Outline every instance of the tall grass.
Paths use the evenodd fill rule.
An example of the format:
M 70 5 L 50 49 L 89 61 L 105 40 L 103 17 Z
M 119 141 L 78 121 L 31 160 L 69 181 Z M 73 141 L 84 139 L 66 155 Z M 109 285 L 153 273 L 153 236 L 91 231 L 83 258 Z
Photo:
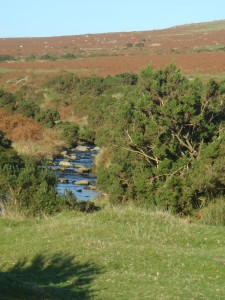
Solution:
M 13 143 L 13 147 L 15 148 L 19 155 L 27 155 L 35 159 L 40 159 L 47 156 L 47 157 L 51 157 L 59 154 L 62 148 L 66 147 L 65 140 L 64 142 L 61 138 L 61 133 L 58 131 L 50 129 L 43 129 L 43 136 L 42 140 L 37 141 L 27 140 L 27 141 L 22 139 L 17 141 Z
M 216 199 L 215 201 L 211 203 L 205 208 L 201 211 L 201 215 L 202 221 L 204 224 L 213 225 L 225 226 L 225 200 L 222 196 L 220 199 Z

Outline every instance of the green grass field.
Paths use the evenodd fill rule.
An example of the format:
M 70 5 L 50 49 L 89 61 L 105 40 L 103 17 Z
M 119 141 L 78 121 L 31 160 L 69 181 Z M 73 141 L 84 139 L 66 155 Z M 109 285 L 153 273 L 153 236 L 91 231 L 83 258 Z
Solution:
M 0 299 L 100 299 L 104 300 L 117 299 L 133 299 L 225 299 L 225 228 L 189 223 L 165 213 L 159 212 L 149 212 L 145 210 L 129 207 L 121 207 L 111 208 L 107 207 L 93 214 L 84 214 L 76 212 L 65 213 L 49 218 L 38 220 L 27 220 L 19 218 L 0 218 L 0 268 Z

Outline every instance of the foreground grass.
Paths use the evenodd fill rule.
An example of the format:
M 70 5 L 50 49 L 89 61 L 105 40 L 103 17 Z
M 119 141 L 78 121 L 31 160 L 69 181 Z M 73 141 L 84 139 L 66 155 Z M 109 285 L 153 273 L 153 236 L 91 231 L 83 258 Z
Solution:
M 168 214 L 157 212 L 150 212 L 127 207 L 123 208 L 118 207 L 111 209 L 107 208 L 93 214 L 69 213 L 64 213 L 51 218 L 40 220 L 31 220 L 0 218 L 0 267 L 0 299 L 141 299 L 225 299 L 225 250 L 225 227 L 212 227 L 186 223 Z

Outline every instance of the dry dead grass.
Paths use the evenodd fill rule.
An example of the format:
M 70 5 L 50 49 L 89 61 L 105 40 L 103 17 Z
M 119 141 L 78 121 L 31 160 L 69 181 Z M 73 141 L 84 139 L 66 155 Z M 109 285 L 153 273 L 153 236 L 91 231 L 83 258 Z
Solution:
M 42 159 L 40 158 L 46 157 L 51 158 L 59 154 L 62 148 L 66 146 L 65 142 L 61 140 L 60 136 L 61 132 L 51 129 L 44 129 L 42 135 L 43 133 L 43 137 L 42 139 L 38 141 L 26 140 L 21 139 L 14 142 L 13 146 L 17 151 L 20 155 L 28 155 L 32 157 L 37 160 Z
M 43 130 L 40 124 L 30 118 L 28 118 L 18 113 L 14 114 L 10 114 L 9 112 L 4 109 L 0 109 L 0 130 L 4 131 L 7 135 L 7 137 L 13 141 L 18 141 L 22 139 L 26 141 L 28 140 L 35 141 L 41 140 L 43 138 L 42 134 Z
M 36 159 L 40 159 L 47 156 L 54 156 L 58 154 L 62 148 L 66 146 L 64 141 L 62 141 L 61 136 L 61 132 L 57 130 L 43 128 L 41 125 L 32 119 L 26 117 L 21 114 L 11 114 L 7 111 L 3 109 L 0 109 L 0 130 L 6 133 L 7 138 L 13 141 L 13 146 L 20 155 L 28 155 Z

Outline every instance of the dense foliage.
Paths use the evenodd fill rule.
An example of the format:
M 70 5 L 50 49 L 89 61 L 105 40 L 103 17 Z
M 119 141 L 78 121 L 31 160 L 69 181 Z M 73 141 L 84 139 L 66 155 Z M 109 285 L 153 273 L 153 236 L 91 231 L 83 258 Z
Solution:
M 109 128 L 107 144 L 111 151 L 110 163 L 100 169 L 98 180 L 99 186 L 108 191 L 112 202 L 123 202 L 131 199 L 137 203 L 142 203 L 152 206 L 158 206 L 178 212 L 190 213 L 193 209 L 205 206 L 216 198 L 224 195 L 225 186 L 224 165 L 225 143 L 224 125 L 225 120 L 224 83 L 218 84 L 212 78 L 206 85 L 196 79 L 192 81 L 183 76 L 174 64 L 154 72 L 150 67 L 141 72 L 135 97 L 127 96 L 113 104 L 115 112 L 107 110 L 110 115 L 108 125 L 114 120 L 114 127 Z
M 59 195 L 56 188 L 57 182 L 57 178 L 49 169 L 45 163 L 38 163 L 29 158 L 21 158 L 11 146 L 11 141 L 5 138 L 4 132 L 0 131 L 0 209 L 3 205 L 14 211 L 21 212 L 26 215 L 39 216 L 45 214 L 50 214 L 64 210 L 72 209 L 87 210 L 87 207 L 82 203 L 77 202 L 75 196 L 68 192 L 66 195 Z M 88 202 L 86 206 L 90 205 Z
M 156 206 L 179 213 L 190 213 L 194 210 L 205 207 L 224 198 L 225 184 L 224 168 L 225 140 L 224 128 L 225 124 L 225 81 L 217 82 L 212 79 L 205 83 L 198 79 L 190 79 L 184 76 L 174 64 L 154 71 L 151 66 L 141 71 L 139 75 L 126 73 L 103 78 L 95 76 L 87 78 L 81 78 L 71 73 L 64 72 L 59 75 L 51 77 L 37 93 L 42 99 L 52 99 L 46 106 L 42 105 L 44 100 L 35 102 L 33 97 L 34 91 L 30 87 L 23 88 L 15 95 L 0 91 L 0 106 L 12 111 L 19 111 L 28 116 L 34 118 L 47 127 L 53 127 L 62 131 L 62 137 L 69 146 L 74 146 L 79 138 L 102 146 L 102 151 L 97 160 L 98 186 L 109 194 L 110 201 L 114 203 L 121 203 L 129 201 L 150 207 Z M 64 115 L 64 122 L 60 121 L 60 111 L 67 107 L 68 119 Z M 70 119 L 71 114 L 76 121 L 80 120 L 79 126 Z

